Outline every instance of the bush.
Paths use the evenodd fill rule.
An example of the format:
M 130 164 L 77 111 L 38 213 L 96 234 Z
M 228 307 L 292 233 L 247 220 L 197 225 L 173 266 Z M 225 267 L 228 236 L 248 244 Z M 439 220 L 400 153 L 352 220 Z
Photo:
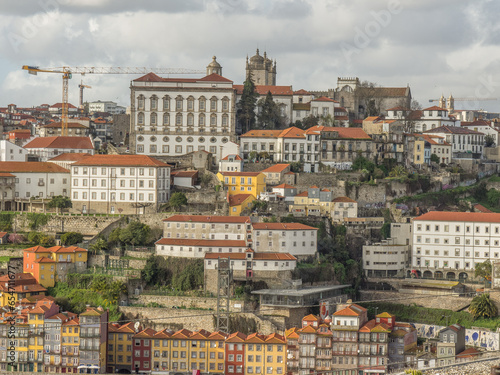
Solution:
M 83 236 L 81 233 L 75 232 L 67 232 L 61 236 L 61 241 L 62 245 L 69 246 L 84 242 L 83 241 Z
M 55 238 L 39 232 L 33 231 L 28 234 L 28 241 L 33 244 L 35 245 L 39 245 L 45 247 L 50 247 L 55 245 Z
M 25 238 L 23 235 L 15 233 L 11 233 L 8 237 L 8 242 L 15 244 L 19 244 L 25 242 L 26 239 Z

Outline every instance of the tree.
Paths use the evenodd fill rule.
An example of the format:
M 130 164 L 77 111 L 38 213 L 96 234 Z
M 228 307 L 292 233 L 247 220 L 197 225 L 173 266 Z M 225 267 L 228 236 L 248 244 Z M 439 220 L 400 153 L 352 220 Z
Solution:
M 315 116 L 311 114 L 303 119 L 302 121 L 303 127 L 303 129 L 307 129 L 313 126 L 315 126 L 319 124 L 319 116 Z
M 487 280 L 491 280 L 492 270 L 492 265 L 489 259 L 483 262 L 476 264 L 475 269 L 475 277 L 481 277 Z
M 187 198 L 184 193 L 180 192 L 176 192 L 171 195 L 169 202 L 170 207 L 177 211 L 178 209 L 187 204 Z
M 123 230 L 120 231 L 119 240 L 123 243 L 128 244 L 136 246 L 143 246 L 147 244 L 147 240 L 150 232 L 150 228 L 148 225 L 144 224 L 139 221 L 133 221 Z
M 81 233 L 75 232 L 68 232 L 62 235 L 61 236 L 61 244 L 67 246 L 69 246 L 83 242 L 83 236 Z
M 147 285 L 152 286 L 150 285 L 155 285 L 158 277 L 159 271 L 157 257 L 156 255 L 152 254 L 147 260 L 145 266 L 141 272 L 141 279 L 145 281 Z
M 484 293 L 484 294 L 474 297 L 469 307 L 469 312 L 473 315 L 474 319 L 483 318 L 492 318 L 498 316 L 498 310 L 495 304 L 490 298 L 490 293 Z
M 257 160 L 258 154 L 256 151 L 251 151 L 249 155 L 249 159 L 254 162 L 255 162 L 256 158 Z
M 380 115 L 383 106 L 384 98 L 378 95 L 378 85 L 375 83 L 367 81 L 363 81 L 356 89 L 356 95 L 358 99 L 359 105 L 364 113 L 361 114 L 366 117 L 371 116 L 376 116 Z
M 397 178 L 403 177 L 407 175 L 407 172 L 404 166 L 402 165 L 396 165 L 391 171 L 389 174 L 390 177 L 399 177 Z
M 49 209 L 50 208 L 59 208 L 60 212 L 61 214 L 65 208 L 70 208 L 72 207 L 72 203 L 69 197 L 58 195 L 59 196 L 54 196 L 48 204 Z
M 256 117 L 255 111 L 258 94 L 255 90 L 255 85 L 253 81 L 252 74 L 250 73 L 243 85 L 243 92 L 240 100 L 237 105 L 236 119 L 243 132 L 244 133 L 255 127 Z
M 398 103 L 398 108 L 396 117 L 403 126 L 403 132 L 408 133 L 414 133 L 415 131 L 416 124 L 420 121 L 422 112 L 422 107 L 418 101 L 414 100 L 411 101 L 409 107 L 407 98 L 401 98 Z
M 260 107 L 260 111 L 258 115 L 258 122 L 259 128 L 264 129 L 279 129 L 284 127 L 285 121 L 284 117 L 280 114 L 280 109 L 277 103 L 274 102 L 273 97 L 270 91 L 269 91 L 266 96 L 258 101 L 258 106 Z
M 107 250 L 108 246 L 108 244 L 104 239 L 100 238 L 90 245 L 89 250 L 93 252 L 95 254 L 99 253 L 105 250 Z
M 485 147 L 491 147 L 495 146 L 495 138 L 491 135 L 486 135 L 484 139 L 485 143 Z
M 437 157 L 437 155 L 433 153 L 430 158 L 431 162 L 438 163 L 439 165 L 440 160 L 438 155 Z

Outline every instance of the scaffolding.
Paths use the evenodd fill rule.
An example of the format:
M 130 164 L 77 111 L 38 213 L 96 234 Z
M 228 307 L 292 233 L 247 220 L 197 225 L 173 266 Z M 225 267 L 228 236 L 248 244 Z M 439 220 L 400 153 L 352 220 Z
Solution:
M 217 302 L 217 315 L 216 330 L 226 333 L 230 333 L 229 332 L 230 297 L 232 280 L 232 271 L 230 267 L 230 258 L 218 258 Z

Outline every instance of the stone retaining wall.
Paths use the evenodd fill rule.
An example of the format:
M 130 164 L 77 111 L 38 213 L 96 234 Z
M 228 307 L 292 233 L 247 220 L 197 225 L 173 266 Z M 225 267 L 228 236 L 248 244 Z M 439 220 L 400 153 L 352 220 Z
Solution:
M 190 308 L 211 309 L 216 310 L 217 306 L 217 298 L 203 297 L 193 297 L 171 296 L 147 295 L 141 294 L 135 302 L 141 304 L 156 303 L 168 307 L 173 307 L 173 306 Z M 231 300 L 230 305 L 231 311 L 241 311 L 245 308 L 245 304 L 243 300 Z

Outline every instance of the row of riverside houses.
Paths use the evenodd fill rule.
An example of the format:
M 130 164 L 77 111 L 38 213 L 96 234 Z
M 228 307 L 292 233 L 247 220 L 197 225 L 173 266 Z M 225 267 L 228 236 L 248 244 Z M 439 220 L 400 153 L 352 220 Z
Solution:
M 312 314 L 302 318 L 302 326 L 288 329 L 284 336 L 274 333 L 270 335 L 214 332 L 209 332 L 203 329 L 195 332 L 184 329 L 175 332 L 167 329 L 157 331 L 132 322 L 124 324 L 108 322 L 108 312 L 101 308 L 87 307 L 86 311 L 80 314 L 62 312 L 51 296 L 40 298 L 23 298 L 13 310 L 5 306 L 0 309 L 0 370 L 5 371 L 24 371 L 50 373 L 123 373 L 143 372 L 168 375 L 172 372 L 187 373 L 197 369 L 203 374 L 247 375 L 260 374 L 277 374 L 304 375 L 312 373 L 342 375 L 385 374 L 393 370 L 416 365 L 422 361 L 422 367 L 429 367 L 429 360 L 438 365 L 451 364 L 459 360 L 461 353 L 480 354 L 465 348 L 465 328 L 455 325 L 441 330 L 436 349 L 421 353 L 417 349 L 417 331 L 411 324 L 395 322 L 395 316 L 386 312 L 376 315 L 375 319 L 368 320 L 366 309 L 356 304 L 338 305 L 336 313 L 322 321 Z M 14 330 L 10 329 L 11 319 L 15 321 Z

